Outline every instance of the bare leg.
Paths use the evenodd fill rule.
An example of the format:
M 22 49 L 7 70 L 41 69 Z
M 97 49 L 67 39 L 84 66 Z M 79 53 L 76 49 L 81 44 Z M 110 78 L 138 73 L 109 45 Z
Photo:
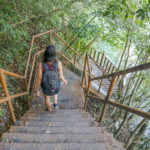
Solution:
M 48 111 L 51 111 L 51 105 L 50 96 L 44 95 L 45 99 L 46 109 L 47 107 Z
M 57 104 L 57 94 L 56 94 L 52 96 L 54 104 Z

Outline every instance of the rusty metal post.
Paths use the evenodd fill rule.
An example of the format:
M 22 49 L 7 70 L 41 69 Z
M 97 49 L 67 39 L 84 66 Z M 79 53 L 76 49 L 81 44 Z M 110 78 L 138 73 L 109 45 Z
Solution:
M 75 52 L 74 59 L 74 71 L 75 73 L 76 63 L 76 56 L 77 54 Z
M 82 86 L 83 86 L 83 82 L 85 77 L 86 68 L 87 62 L 87 57 L 85 57 L 85 61 L 84 65 L 82 78 L 81 85 Z
M 116 81 L 116 76 L 112 78 L 111 82 L 107 95 L 105 99 L 105 101 L 101 115 L 99 119 L 100 124 L 101 123 L 104 117 L 105 111 L 106 113 L 106 108 L 107 102 L 109 99 L 109 98 L 112 94 L 113 89 Z
M 0 72 L 0 77 L 4 91 L 4 92 L 6 96 L 9 100 L 8 99 L 8 105 L 12 119 L 13 123 L 17 122 L 16 121 L 16 118 L 14 113 L 12 104 L 11 99 L 9 99 L 9 94 L 6 82 L 5 77 L 3 73 L 4 72 Z
M 50 30 L 49 35 L 49 44 L 52 44 L 52 32 Z

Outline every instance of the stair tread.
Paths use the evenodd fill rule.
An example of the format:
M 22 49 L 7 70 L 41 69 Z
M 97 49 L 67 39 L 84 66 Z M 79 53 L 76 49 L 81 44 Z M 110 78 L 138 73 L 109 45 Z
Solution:
M 16 126 L 12 126 L 9 130 L 9 132 L 22 133 L 31 133 L 42 134 L 46 133 L 53 134 L 72 133 L 97 133 L 99 131 L 100 133 L 101 129 L 100 127 L 66 127 L 68 128 L 64 127 L 34 127 L 22 126 L 18 127 Z
M 85 121 L 86 122 L 90 119 L 86 118 L 81 118 L 83 117 L 77 118 L 68 118 L 67 117 L 65 118 L 66 117 L 62 118 L 58 117 L 60 118 L 54 117 L 55 118 L 47 117 L 23 117 L 19 120 L 31 121 L 29 120 L 36 121 L 41 121 L 45 122 L 43 121 L 57 122 L 63 122 L 61 121 L 66 122 L 64 121 L 73 122 L 77 122 L 75 121 L 79 122 L 81 121 L 84 122 Z
M 49 126 L 54 127 L 76 127 L 74 126 L 78 127 L 82 127 L 87 126 L 85 127 L 90 126 L 96 126 L 95 122 L 85 121 L 84 122 L 80 121 L 81 122 L 76 121 L 70 122 L 71 121 L 61 122 L 56 122 L 44 121 L 46 122 L 38 121 L 26 121 L 20 120 L 22 121 L 17 121 L 15 125 L 18 126 L 23 126 L 21 125 L 28 126 L 34 126 L 32 127 L 36 126 L 34 127 L 38 126 L 51 127 Z
M 41 143 L 4 143 L 2 144 L 1 142 L 0 147 L 0 149 L 3 150 L 11 150 L 9 149 L 15 150 L 13 149 L 18 150 L 40 150 L 42 149 L 47 150 L 51 150 L 49 149 L 54 150 L 54 149 L 57 150 L 109 150 L 107 149 L 116 150 L 122 150 L 124 149 L 120 146 L 113 145 L 106 143 L 85 143 L 87 144 L 83 143 L 43 143 L 45 144 Z
M 90 133 L 78 134 L 60 134 L 40 134 L 40 137 L 39 134 L 35 134 L 19 133 L 4 133 L 2 141 L 3 143 L 7 142 L 8 143 L 12 143 L 10 142 L 17 143 L 15 142 L 20 143 L 92 143 L 101 142 L 105 142 L 109 141 L 110 138 L 107 133 L 105 134 L 103 134 L 99 132 L 96 133 L 98 134 L 93 133 L 89 134 Z M 115 141 L 112 138 L 113 142 Z

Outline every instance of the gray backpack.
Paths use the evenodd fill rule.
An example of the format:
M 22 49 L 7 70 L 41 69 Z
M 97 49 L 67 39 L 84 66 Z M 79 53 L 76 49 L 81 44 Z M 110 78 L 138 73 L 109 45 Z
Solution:
M 58 63 L 57 63 L 52 66 L 47 63 L 43 63 L 42 65 L 43 75 L 42 79 L 42 83 L 41 85 L 43 89 L 48 90 L 49 90 L 50 93 L 54 93 L 56 90 L 58 86 L 59 82 L 59 78 L 58 67 Z

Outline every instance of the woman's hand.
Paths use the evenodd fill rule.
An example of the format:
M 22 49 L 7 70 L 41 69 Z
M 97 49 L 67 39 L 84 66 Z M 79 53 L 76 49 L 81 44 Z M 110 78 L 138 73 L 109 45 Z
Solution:
M 65 80 L 64 83 L 64 85 L 67 85 L 67 80 Z
M 36 93 L 37 96 L 40 97 L 40 90 L 37 90 Z

